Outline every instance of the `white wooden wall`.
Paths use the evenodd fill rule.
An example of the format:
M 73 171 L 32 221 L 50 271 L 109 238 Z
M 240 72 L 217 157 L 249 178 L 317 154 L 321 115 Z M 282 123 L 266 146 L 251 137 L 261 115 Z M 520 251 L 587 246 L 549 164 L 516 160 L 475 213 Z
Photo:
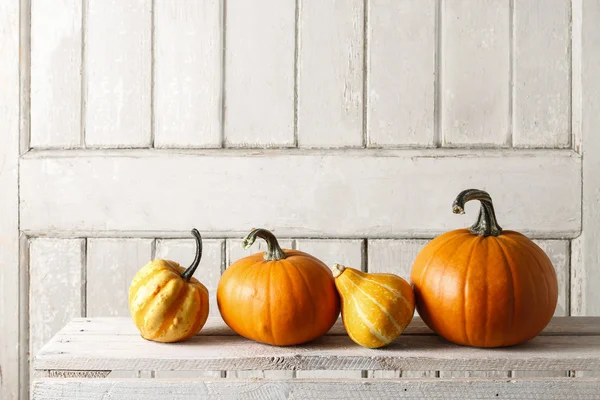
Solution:
M 135 271 L 155 256 L 189 263 L 194 249 L 188 233 L 195 226 L 207 237 L 205 257 L 196 275 L 212 290 L 212 315 L 218 314 L 213 295 L 221 272 L 244 253 L 238 241 L 253 226 L 272 228 L 287 247 L 307 250 L 328 263 L 341 262 L 369 271 L 390 271 L 407 278 L 414 258 L 426 241 L 446 230 L 467 226 L 476 218 L 477 204 L 468 205 L 466 217 L 451 214 L 451 201 L 460 190 L 470 187 L 486 188 L 493 196 L 501 226 L 531 235 L 549 254 L 558 273 L 560 292 L 557 315 L 600 315 L 600 251 L 600 68 L 600 0 L 362 0 L 334 1 L 280 0 L 8 0 L 0 2 L 0 300 L 0 399 L 26 398 L 30 358 L 70 317 L 127 315 L 126 288 Z M 362 371 L 357 376 L 459 376 L 465 371 L 405 371 L 394 373 Z M 262 372 L 216 372 L 212 376 L 264 376 Z M 307 371 L 279 375 L 308 377 Z

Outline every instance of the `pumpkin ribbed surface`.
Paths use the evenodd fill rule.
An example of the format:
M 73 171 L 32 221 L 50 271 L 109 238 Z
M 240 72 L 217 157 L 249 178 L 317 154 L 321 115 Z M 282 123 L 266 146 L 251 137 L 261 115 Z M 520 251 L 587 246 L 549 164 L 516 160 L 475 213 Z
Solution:
M 195 277 L 187 281 L 180 276 L 186 270 L 175 262 L 167 260 L 155 260 L 150 262 L 135 275 L 130 286 L 129 295 L 130 312 L 135 324 L 145 339 L 161 342 L 172 342 L 186 339 L 197 333 L 207 320 L 209 308 L 208 301 L 208 290 Z
M 407 281 L 396 275 L 379 273 L 367 273 L 351 268 L 344 267 L 336 264 L 334 268 L 335 283 L 342 300 L 341 310 L 344 325 L 348 334 L 353 341 L 365 347 L 372 348 L 378 348 L 389 344 L 401 334 L 412 319 L 414 312 L 414 296 L 411 288 Z

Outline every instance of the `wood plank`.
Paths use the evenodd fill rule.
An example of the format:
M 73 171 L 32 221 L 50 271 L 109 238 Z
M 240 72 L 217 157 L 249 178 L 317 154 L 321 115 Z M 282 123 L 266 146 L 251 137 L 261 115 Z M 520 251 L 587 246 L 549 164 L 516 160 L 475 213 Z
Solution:
M 600 52 L 597 45 L 600 40 L 600 26 L 597 22 L 600 18 L 600 4 L 596 2 L 583 1 L 575 3 L 582 8 L 581 39 L 582 96 L 581 100 L 582 110 L 582 149 L 585 160 L 583 164 L 583 218 L 582 235 L 573 243 L 579 252 L 572 267 L 571 315 L 600 315 L 600 293 L 597 289 L 597 282 L 600 282 L 600 253 L 597 246 L 600 241 L 600 225 L 597 220 L 600 213 L 600 176 L 598 172 L 600 168 L 600 136 L 597 131 L 600 124 L 600 72 L 597 67 L 600 63 Z
M 447 230 L 470 226 L 477 217 L 478 204 L 468 203 L 466 215 L 458 216 L 451 213 L 451 204 L 460 188 L 479 187 L 491 192 L 501 226 L 537 237 L 572 237 L 578 234 L 581 225 L 580 188 L 581 160 L 570 152 L 561 151 L 507 152 L 485 152 L 478 155 L 440 157 L 421 151 L 381 152 L 389 156 L 363 155 L 364 150 L 297 155 L 284 152 L 259 152 L 256 156 L 214 151 L 203 157 L 183 152 L 164 153 L 150 150 L 80 152 L 74 150 L 40 157 L 25 157 L 21 163 L 21 228 L 26 231 L 146 231 L 178 231 L 187 233 L 192 225 L 203 231 L 244 235 L 257 220 L 264 226 L 277 226 L 279 236 L 366 238 L 430 237 Z M 270 185 L 268 190 L 256 190 L 256 178 L 263 182 L 280 182 L 283 175 L 293 185 Z M 252 193 L 252 214 L 239 202 Z M 190 189 L 190 182 L 201 183 L 203 190 Z M 151 182 L 160 182 L 160 196 Z M 86 207 L 80 207 L 80 199 L 86 199 Z M 205 204 L 203 212 L 198 212 L 198 204 Z M 511 182 L 511 191 L 506 191 L 506 182 Z M 52 213 L 47 212 L 51 202 Z M 514 196 L 520 192 L 527 196 Z
M 202 282 L 207 288 L 209 292 L 209 316 L 219 316 L 218 307 L 216 301 L 216 291 L 221 274 L 224 262 L 222 255 L 224 251 L 224 242 L 221 240 L 209 239 L 203 239 L 203 252 L 202 259 L 194 275 L 194 277 Z M 192 263 L 195 255 L 195 241 L 192 239 L 163 239 L 157 241 L 156 250 L 156 259 L 166 259 L 175 261 L 186 267 Z
M 571 2 L 563 0 L 531 0 L 514 2 L 514 95 L 513 114 L 514 123 L 513 144 L 518 147 L 570 147 L 571 73 L 570 35 L 571 11 Z
M 249 369 L 266 370 L 405 370 L 412 371 L 443 370 L 591 370 L 600 369 L 600 336 L 578 336 L 576 340 L 571 336 L 539 336 L 517 347 L 494 349 L 467 348 L 454 345 L 437 336 L 404 335 L 387 347 L 375 350 L 363 348 L 355 344 L 346 336 L 326 336 L 304 346 L 288 347 L 274 347 L 258 343 L 236 336 L 196 336 L 188 340 L 184 346 L 176 346 L 146 341 L 138 335 L 98 335 L 76 334 L 72 335 L 58 335 L 43 348 L 34 361 L 35 369 L 119 370 L 245 370 Z
M 60 239 L 38 238 L 30 241 L 29 270 L 30 281 L 29 290 L 29 351 L 31 358 L 35 357 L 39 349 L 47 342 L 72 318 L 82 316 L 84 303 L 83 297 L 85 282 L 82 281 L 82 269 L 85 258 L 85 239 Z
M 312 255 L 320 260 L 330 268 L 337 263 L 360 270 L 362 270 L 364 265 L 363 256 L 365 249 L 363 240 L 315 239 L 298 239 L 296 242 L 296 248 L 307 253 Z
M 86 280 L 86 300 L 87 312 L 86 316 L 90 317 L 115 316 L 130 317 L 128 302 L 129 285 L 138 270 L 151 260 L 152 244 L 152 239 L 88 239 L 87 247 Z
M 155 379 L 178 379 L 201 378 L 220 378 L 224 377 L 224 371 L 181 371 L 159 370 L 155 372 Z
M 442 143 L 448 146 L 483 146 L 490 147 L 509 146 L 509 67 L 509 0 L 487 0 L 474 3 L 470 0 L 442 1 L 441 16 L 441 115 Z
M 368 242 L 369 250 L 368 271 L 377 273 L 386 272 L 395 274 L 409 281 L 412 268 L 415 258 L 422 249 L 429 241 L 425 239 L 407 240 L 371 240 Z
M 221 123 L 222 93 L 222 17 L 221 2 L 217 0 L 205 0 L 201 1 L 189 0 L 158 0 L 155 4 L 155 44 L 154 89 L 155 147 L 221 147 L 222 128 Z
M 251 2 L 242 1 L 226 2 L 226 18 L 225 111 L 224 122 L 225 144 L 230 147 L 294 147 L 294 100 L 295 0 L 258 0 Z
M 368 7 L 367 49 L 367 138 L 369 147 L 434 146 L 434 83 L 436 42 L 435 11 L 437 2 L 433 0 L 408 0 L 402 1 L 372 0 L 367 2 Z
M 516 378 L 528 378 L 533 377 L 548 378 L 565 377 L 569 377 L 570 375 L 569 371 L 522 371 L 516 370 L 518 371 L 512 371 L 511 377 Z
M 484 378 L 488 379 L 509 378 L 509 371 L 468 371 L 461 370 L 457 371 L 439 371 L 439 378 Z
M 60 336 L 82 334 L 87 335 L 130 335 L 139 336 L 139 333 L 129 318 L 75 318 L 56 334 Z M 600 336 L 600 319 L 596 317 L 559 317 L 555 316 L 540 334 L 542 336 Z M 223 321 L 219 316 L 209 317 L 199 335 L 206 336 L 229 336 L 236 335 Z M 403 333 L 403 335 L 434 335 L 419 317 L 415 317 Z M 339 320 L 326 335 L 347 336 L 343 326 Z
M 81 111 L 82 31 L 82 0 L 31 0 L 31 66 L 30 145 L 34 148 L 47 148 L 51 147 L 72 148 L 81 146 Z
M 19 385 L 27 385 L 26 378 L 20 380 L 19 371 L 23 369 L 19 360 L 21 348 L 26 345 L 25 332 L 20 331 L 19 321 L 21 277 L 27 275 L 20 272 L 19 259 L 20 250 L 19 221 L 18 169 L 20 145 L 20 48 L 19 2 L 15 1 L 0 2 L 0 67 L 0 80 L 2 87 L 0 91 L 0 135 L 2 144 L 0 148 L 0 186 L 2 190 L 0 197 L 0 209 L 2 213 L 0 228 L 0 314 L 3 320 L 0 326 L 0 368 L 2 372 L 0 382 L 0 398 L 8 400 L 16 400 L 20 398 Z
M 343 2 L 325 2 L 299 1 L 298 36 L 298 111 L 298 146 L 303 147 L 363 147 L 363 68 L 364 0 L 350 0 Z
M 109 379 L 88 381 L 43 379 L 33 384 L 34 399 L 39 400 L 50 399 L 57 400 L 83 398 L 91 400 L 104 399 L 109 396 L 115 398 L 149 400 L 169 398 L 174 400 L 193 399 L 209 399 L 213 400 L 237 398 L 284 399 L 364 399 L 368 398 L 385 399 L 426 399 L 437 398 L 466 400 L 470 399 L 493 398 L 528 399 L 534 398 L 555 399 L 593 399 L 600 389 L 600 380 L 589 378 L 578 380 L 571 379 L 541 380 L 513 380 L 503 379 L 495 380 L 455 379 L 451 380 L 431 379 L 406 381 L 384 380 L 322 380 L 316 381 L 292 380 L 280 382 L 274 381 L 235 381 L 225 380 L 203 381 L 177 381 L 140 380 L 118 381 Z
M 550 259 L 555 269 L 558 281 L 559 296 L 555 313 L 556 316 L 565 316 L 569 315 L 569 289 L 570 279 L 569 275 L 570 253 L 570 245 L 568 241 L 562 240 L 534 240 L 534 242 L 544 250 Z
M 323 369 L 319 370 L 296 370 L 296 378 L 301 379 L 342 379 L 346 378 L 351 379 L 359 379 L 362 377 L 363 371 L 359 370 L 355 371 L 351 370 L 328 370 Z
M 86 101 L 85 120 L 85 144 L 89 147 L 149 147 L 151 142 L 151 74 L 152 52 L 151 48 L 152 36 L 151 0 L 116 1 L 88 0 L 86 17 L 85 48 L 85 97 Z

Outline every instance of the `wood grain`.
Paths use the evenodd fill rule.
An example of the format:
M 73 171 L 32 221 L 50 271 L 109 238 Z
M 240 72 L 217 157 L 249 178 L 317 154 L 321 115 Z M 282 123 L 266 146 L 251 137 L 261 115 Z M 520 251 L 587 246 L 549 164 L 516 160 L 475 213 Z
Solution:
M 230 237 L 238 231 L 241 236 L 258 221 L 265 227 L 278 227 L 278 236 L 367 238 L 432 237 L 441 232 L 471 225 L 477 216 L 477 203 L 468 204 L 466 215 L 458 216 L 451 213 L 451 204 L 460 188 L 473 187 L 487 189 L 493 197 L 499 221 L 502 226 L 536 237 L 575 237 L 581 226 L 581 198 L 580 159 L 569 152 L 490 152 L 467 156 L 433 157 L 419 151 L 362 155 L 363 150 L 354 152 L 293 154 L 277 152 L 247 156 L 238 152 L 211 154 L 203 157 L 179 152 L 167 153 L 146 150 L 114 151 L 76 151 L 24 158 L 21 163 L 21 228 L 26 231 L 179 231 L 188 233 L 191 225 L 204 232 L 226 232 Z M 294 184 L 272 184 L 268 190 L 248 189 L 248 182 L 281 182 L 282 177 Z M 252 202 L 247 207 L 239 202 L 252 192 Z M 86 199 L 86 207 L 80 207 L 81 199 Z M 506 182 L 511 182 L 511 190 L 506 190 Z M 189 185 L 201 182 L 201 188 Z M 48 213 L 48 204 L 52 204 L 52 212 Z
M 571 56 L 570 52 L 571 40 L 570 36 L 571 6 L 570 1 L 560 0 L 514 1 L 514 95 L 513 114 L 514 123 L 513 144 L 518 147 L 544 147 L 557 148 L 570 146 L 570 124 L 571 96 L 570 75 Z
M 86 316 L 90 317 L 115 316 L 130 317 L 128 302 L 129 286 L 134 276 L 151 258 L 152 239 L 88 239 L 87 247 L 86 300 L 87 312 Z
M 26 346 L 26 340 L 19 327 L 21 278 L 27 275 L 21 272 L 19 264 L 19 220 L 18 169 L 20 145 L 19 129 L 20 125 L 20 77 L 19 58 L 20 50 L 19 17 L 19 2 L 15 1 L 0 2 L 0 80 L 2 89 L 0 89 L 0 132 L 1 141 L 0 150 L 0 186 L 2 190 L 0 197 L 0 209 L 2 213 L 0 225 L 0 314 L 3 320 L 0 326 L 0 398 L 8 400 L 16 400 L 20 398 L 20 382 L 25 388 L 27 384 L 26 378 L 19 380 L 19 370 L 26 370 L 26 363 L 24 368 L 20 368 L 20 364 L 27 361 L 19 361 L 21 346 Z
M 134 0 L 125 2 L 117 0 L 87 0 L 85 48 L 85 97 L 86 101 L 85 120 L 85 144 L 89 147 L 149 147 L 151 142 L 151 49 L 152 35 L 151 0 Z
M 330 380 L 310 381 L 294 380 L 281 382 L 273 381 L 233 381 L 225 380 L 203 381 L 186 381 L 131 380 L 127 381 L 101 380 L 86 382 L 71 380 L 54 380 L 46 379 L 35 383 L 33 387 L 34 399 L 39 400 L 51 399 L 56 400 L 83 398 L 91 400 L 98 400 L 110 397 L 126 399 L 155 400 L 169 398 L 174 400 L 195 399 L 228 400 L 232 398 L 281 399 L 363 399 L 367 398 L 384 399 L 428 399 L 437 398 L 466 400 L 470 399 L 493 398 L 528 399 L 534 398 L 555 399 L 593 399 L 600 389 L 600 380 L 591 378 L 578 380 L 558 379 L 552 381 L 534 380 L 511 380 L 505 379 L 493 380 L 459 379 L 450 380 L 430 379 L 405 381 L 383 380 L 370 381 L 350 380 Z
M 82 0 L 31 0 L 31 62 L 30 143 L 33 148 L 72 148 L 81 146 L 81 107 L 82 93 L 81 89 L 82 57 Z
M 434 145 L 434 86 L 436 39 L 435 14 L 436 0 L 372 0 L 367 2 L 368 6 L 367 49 L 367 138 L 369 147 L 410 147 Z
M 600 253 L 597 246 L 600 241 L 600 226 L 599 222 L 600 210 L 600 176 L 598 172 L 600 168 L 600 137 L 597 130 L 600 125 L 600 73 L 596 66 L 600 64 L 600 54 L 597 44 L 600 40 L 600 26 L 597 22 L 600 17 L 600 6 L 597 2 L 582 1 L 573 4 L 582 7 L 581 14 L 582 18 L 581 35 L 582 47 L 581 51 L 582 115 L 582 150 L 586 160 L 583 165 L 583 223 L 581 236 L 573 243 L 577 251 L 573 260 L 571 282 L 571 315 L 600 315 L 600 293 L 597 289 L 597 282 L 600 282 Z
M 363 64 L 364 0 L 348 0 L 344 2 L 320 2 L 300 0 L 299 4 L 298 75 L 298 145 L 302 147 L 363 147 Z
M 155 4 L 155 38 L 154 91 L 155 147 L 221 147 L 222 135 L 221 115 L 222 101 L 222 17 L 221 2 L 217 0 L 157 0 Z
M 294 81 L 295 23 L 295 0 L 258 0 L 253 2 L 241 1 L 226 2 L 225 89 L 225 117 L 224 122 L 225 144 L 229 147 L 294 147 Z
M 510 142 L 509 135 L 509 72 L 510 68 L 509 55 L 509 0 L 488 0 L 473 2 L 469 0 L 442 1 L 441 44 L 441 116 L 442 144 L 447 146 L 490 147 L 508 146 Z
M 82 279 L 82 268 L 85 257 L 85 239 L 58 239 L 38 238 L 30 241 L 29 272 L 30 279 L 29 294 L 29 353 L 33 359 L 41 347 L 72 318 L 82 316 L 84 300 L 82 295 L 84 291 L 84 283 Z

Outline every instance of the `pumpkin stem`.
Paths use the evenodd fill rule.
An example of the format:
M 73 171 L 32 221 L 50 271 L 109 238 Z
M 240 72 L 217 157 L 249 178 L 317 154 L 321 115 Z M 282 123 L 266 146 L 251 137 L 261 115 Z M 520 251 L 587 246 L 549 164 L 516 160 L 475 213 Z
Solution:
M 458 195 L 453 204 L 453 213 L 458 214 L 464 214 L 464 206 L 466 202 L 473 200 L 479 200 L 481 203 L 480 213 L 477 221 L 469 228 L 471 233 L 481 236 L 497 236 L 502 233 L 502 229 L 497 222 L 491 197 L 488 193 L 482 190 L 474 189 L 468 189 L 463 191 Z
M 254 229 L 242 240 L 242 246 L 246 249 L 250 247 L 255 241 L 257 237 L 263 238 L 267 244 L 267 250 L 264 254 L 264 259 L 268 261 L 275 261 L 285 259 L 286 255 L 279 245 L 277 240 L 275 236 L 269 231 L 265 229 Z
M 346 268 L 345 266 L 335 263 L 332 268 L 332 273 L 334 278 L 336 278 L 342 274 Z
M 196 240 L 196 254 L 194 259 L 192 263 L 181 275 L 184 280 L 189 281 L 193 275 L 197 268 L 201 259 L 202 255 L 202 241 L 200 233 L 196 228 L 191 231 Z

